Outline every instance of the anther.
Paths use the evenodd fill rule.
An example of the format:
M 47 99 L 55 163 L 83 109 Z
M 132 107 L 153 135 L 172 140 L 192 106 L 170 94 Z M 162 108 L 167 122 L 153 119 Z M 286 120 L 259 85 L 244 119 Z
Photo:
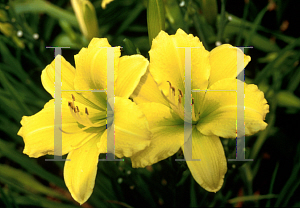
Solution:
M 80 112 L 78 106 L 76 106 L 77 112 Z
M 182 99 L 181 101 L 181 96 L 178 96 L 179 99 L 178 100 L 181 105 Z
M 75 102 L 75 98 L 73 94 L 71 94 L 73 102 L 74 100 Z
M 175 97 L 175 87 L 171 87 L 172 90 Z
M 68 103 L 69 104 L 67 105 L 73 109 L 74 109 L 73 103 L 69 101 Z
M 85 108 L 85 112 L 88 116 L 89 115 L 88 110 L 89 109 Z
M 183 97 L 183 93 L 179 88 L 178 90 L 179 92 L 181 97 Z
M 192 98 L 192 105 L 194 105 L 194 98 Z
M 170 81 L 166 81 L 169 83 L 170 87 L 172 87 L 171 82 Z

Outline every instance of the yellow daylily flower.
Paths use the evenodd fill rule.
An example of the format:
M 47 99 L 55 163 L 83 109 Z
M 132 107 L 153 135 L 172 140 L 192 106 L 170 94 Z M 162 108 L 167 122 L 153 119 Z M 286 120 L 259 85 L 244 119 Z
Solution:
M 107 4 L 108 4 L 114 0 L 102 0 L 102 4 L 101 5 L 103 9 L 105 9 Z
M 99 153 L 107 153 L 106 104 L 107 106 L 106 93 L 94 92 L 70 91 L 64 90 L 74 90 L 107 89 L 107 49 L 102 47 L 111 47 L 106 38 L 101 39 L 95 38 L 90 42 L 88 48 L 83 48 L 75 57 L 76 69 L 61 56 L 62 104 L 62 155 L 69 153 L 67 157 L 70 161 L 65 161 L 64 174 L 64 180 L 73 198 L 81 204 L 87 200 L 92 193 L 95 182 Z M 120 158 L 124 156 L 128 157 L 134 154 L 148 146 L 150 142 L 150 133 L 147 121 L 144 115 L 135 103 L 128 99 L 138 84 L 141 77 L 146 71 L 149 61 L 140 55 L 124 56 L 120 58 L 120 48 L 114 48 L 114 76 L 115 80 L 114 84 L 115 94 L 114 112 L 115 138 L 115 155 Z M 44 107 L 41 111 L 32 116 L 24 116 L 21 121 L 22 126 L 17 134 L 22 136 L 25 144 L 24 153 L 32 157 L 38 157 L 48 154 L 54 155 L 54 101 L 52 98 Z M 55 60 L 43 70 L 41 78 L 44 87 L 54 98 L 54 90 Z
M 184 82 L 185 64 L 185 49 L 177 47 L 193 47 L 191 61 L 192 89 L 205 90 L 198 92 L 192 92 L 192 158 L 202 161 L 187 161 L 188 166 L 195 180 L 207 191 L 216 192 L 222 187 L 224 176 L 227 170 L 227 164 L 223 147 L 219 138 L 236 138 L 237 100 L 237 93 L 227 91 L 204 91 L 208 90 L 237 90 L 237 77 L 237 53 L 242 53 L 241 49 L 233 48 L 230 44 L 221 45 L 210 52 L 206 51 L 199 39 L 191 34 L 187 35 L 183 30 L 179 29 L 174 36 L 161 31 L 154 40 L 150 52 L 150 60 L 149 69 L 142 78 L 140 83 L 132 96 L 135 102 L 139 105 L 146 116 L 153 136 L 150 146 L 139 152 L 131 157 L 133 167 L 145 167 L 175 154 L 180 148 L 184 149 L 184 98 L 185 86 Z M 245 135 L 251 135 L 266 128 L 267 124 L 263 121 L 269 108 L 262 92 L 254 85 L 244 84 L 245 98 Z M 244 65 L 246 66 L 250 60 L 249 56 L 244 55 Z

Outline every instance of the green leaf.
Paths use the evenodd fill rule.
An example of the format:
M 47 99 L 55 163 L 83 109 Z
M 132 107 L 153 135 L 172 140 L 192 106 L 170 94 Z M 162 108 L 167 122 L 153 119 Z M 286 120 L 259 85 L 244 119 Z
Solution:
M 185 24 L 183 16 L 182 14 L 177 0 L 169 0 L 165 1 L 165 7 L 166 17 L 168 20 L 173 30 L 178 31 L 176 30 L 180 28 L 182 29 L 186 32 L 188 32 L 188 28 L 186 22 Z
M 240 202 L 251 201 L 253 201 L 265 199 L 277 198 L 279 196 L 274 194 L 269 194 L 267 195 L 256 195 L 246 196 L 238 197 L 228 200 L 228 203 L 232 204 Z
M 0 181 L 5 182 L 3 181 L 7 182 L 7 180 L 10 184 L 14 184 L 16 186 L 24 188 L 29 191 L 34 193 L 38 193 L 47 195 L 62 199 L 66 198 L 62 195 L 47 187 L 43 185 L 39 182 L 31 175 L 21 170 L 5 165 L 0 164 Z
M 296 96 L 291 92 L 289 91 L 282 90 L 278 92 L 277 97 L 277 101 L 279 106 L 284 107 L 291 107 L 300 109 L 300 98 Z
M 56 185 L 62 187 L 62 188 L 66 188 L 64 181 L 60 178 L 47 171 L 40 166 L 36 163 L 36 160 L 31 159 L 15 150 L 15 149 L 8 144 L 11 144 L 0 139 L 0 150 L 1 154 L 2 154 L 11 160 L 19 164 L 20 165 L 29 172 L 35 174 L 44 179 L 48 181 L 50 181 Z
M 79 26 L 77 21 L 75 15 L 70 12 L 52 4 L 48 1 L 40 0 L 25 0 L 19 1 L 21 0 L 17 1 L 10 1 L 11 5 L 15 10 L 16 14 L 29 13 L 45 13 L 52 17 L 56 19 L 63 20 L 64 20 L 68 22 L 73 26 L 79 28 Z
M 165 30 L 165 10 L 163 0 L 148 0 L 147 13 L 147 19 L 148 31 L 149 41 L 150 47 L 152 44 L 152 40 L 158 35 L 161 30 Z
M 217 1 L 215 0 L 201 0 L 201 8 L 204 16 L 206 20 L 209 24 L 214 26 L 216 22 L 218 12 Z
M 140 54 L 140 52 L 138 48 L 136 48 L 136 47 L 129 39 L 125 38 L 123 41 L 125 45 L 124 48 L 126 55 Z

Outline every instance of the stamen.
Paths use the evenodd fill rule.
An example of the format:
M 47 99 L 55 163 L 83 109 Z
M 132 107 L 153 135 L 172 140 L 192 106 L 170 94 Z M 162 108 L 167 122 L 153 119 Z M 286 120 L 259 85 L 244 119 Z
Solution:
M 179 92 L 181 97 L 183 97 L 183 93 L 179 88 L 178 90 Z
M 182 100 L 181 101 L 181 96 L 179 94 L 178 99 L 179 104 L 181 104 Z
M 74 106 L 73 108 L 73 103 L 69 101 L 68 104 L 68 106 L 72 108 L 73 110 Z
M 171 87 L 171 88 L 173 92 L 174 97 L 175 95 L 175 87 Z
M 172 86 L 170 81 L 166 81 L 169 83 L 171 89 Z
M 91 127 L 99 127 L 102 125 L 100 124 L 96 124 L 92 123 L 90 119 L 88 117 L 89 114 L 87 108 L 85 108 L 85 112 L 86 116 L 84 120 L 82 117 L 81 118 L 79 107 L 74 105 L 75 98 L 72 94 L 72 102 L 69 101 L 68 104 L 70 111 L 72 115 L 76 120 L 76 121 L 82 125 L 86 126 L 87 127 L 82 129 L 85 129 Z M 69 132 L 66 132 L 62 130 L 62 132 L 67 133 Z M 82 131 L 81 129 L 79 132 Z M 76 133 L 75 131 L 74 133 Z
M 192 119 L 193 121 L 197 121 L 195 113 L 195 110 L 193 98 L 192 99 Z
M 72 115 L 76 120 L 77 122 L 85 126 L 89 126 L 87 123 L 82 120 L 77 110 L 78 109 L 79 111 L 78 106 L 76 106 L 77 108 L 76 110 L 75 106 L 72 110 L 70 106 L 70 111 Z
M 169 83 L 170 87 L 170 92 L 169 92 L 171 95 L 171 89 L 173 91 L 174 97 L 175 95 L 175 87 L 172 86 L 170 81 L 166 81 Z

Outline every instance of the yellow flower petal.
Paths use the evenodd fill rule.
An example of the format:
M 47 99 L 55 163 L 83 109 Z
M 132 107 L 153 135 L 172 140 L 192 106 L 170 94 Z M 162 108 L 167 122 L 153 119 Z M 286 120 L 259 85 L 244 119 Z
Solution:
M 243 69 L 244 68 L 238 69 L 237 68 L 237 53 L 243 54 L 243 53 L 240 49 L 236 48 L 229 44 L 224 44 L 222 45 L 217 47 L 213 49 L 210 53 L 209 58 L 211 66 L 211 70 L 209 80 L 209 86 L 211 86 L 216 82 L 222 79 L 231 78 L 235 78 Z M 251 59 L 250 56 L 244 55 L 244 67 L 246 67 L 248 63 L 249 63 Z
M 197 125 L 197 129 L 204 135 L 215 135 L 220 136 L 224 138 L 235 138 L 236 136 L 237 103 L 237 95 L 235 91 L 228 92 L 222 91 L 221 92 L 215 91 L 208 91 L 206 94 L 204 104 L 200 114 L 200 118 Z M 264 121 L 265 115 L 269 112 L 267 102 L 264 98 L 264 94 L 259 90 L 256 85 L 249 85 L 245 84 L 245 98 L 244 102 L 245 110 L 245 135 L 251 135 L 261 130 L 265 129 L 267 125 Z M 209 90 L 237 90 L 237 79 L 222 79 L 210 87 Z
M 146 117 L 150 128 L 151 129 L 163 126 L 167 126 L 182 125 L 184 124 L 184 121 L 175 113 L 168 107 L 162 104 L 153 102 L 151 103 L 143 103 L 138 105 L 141 110 L 142 110 Z
M 149 63 L 147 59 L 140 55 L 133 55 L 131 56 L 124 56 L 120 58 L 118 72 L 118 77 L 115 84 L 115 96 L 118 96 L 128 98 L 133 92 L 137 86 L 141 78 L 145 73 L 147 69 Z
M 22 126 L 18 133 L 18 135 L 23 137 L 25 145 L 24 153 L 32 157 L 39 157 L 48 154 L 54 154 L 54 110 L 55 112 L 54 104 L 54 100 L 50 100 L 44 107 L 41 111 L 36 114 L 32 116 L 23 116 L 22 120 L 21 122 Z M 92 137 L 96 135 L 101 132 L 99 128 L 94 128 L 79 132 L 74 134 L 72 132 L 77 132 L 81 130 L 82 126 L 80 127 L 69 111 L 68 103 L 66 99 L 62 99 L 62 131 L 69 132 L 73 134 L 70 134 L 62 133 L 62 155 L 63 155 L 79 147 L 85 143 Z M 84 109 L 84 106 L 78 103 L 79 108 Z
M 140 82 L 131 96 L 136 103 L 138 104 L 146 102 L 155 102 L 163 104 L 167 106 L 169 106 L 169 102 L 163 97 L 161 92 L 148 69 L 147 69 L 146 73 L 141 77 Z
M 193 130 L 192 145 L 192 159 L 199 159 L 202 161 L 187 161 L 187 164 L 194 178 L 201 187 L 208 191 L 213 192 L 217 192 L 223 186 L 224 176 L 227 171 L 227 163 L 223 148 L 220 139 L 216 136 L 208 136 L 202 135 L 196 128 Z M 183 145 L 182 147 L 183 151 L 184 149 Z
M 184 141 L 184 127 L 182 119 L 176 114 L 172 113 L 171 109 L 162 104 L 158 103 L 143 103 L 139 105 L 146 117 L 150 127 L 152 134 L 151 142 L 149 147 L 142 151 L 136 154 L 131 157 L 133 167 L 144 167 L 150 165 L 166 158 L 176 153 Z
M 65 60 L 63 56 L 58 55 L 61 59 L 61 90 L 75 90 L 74 85 L 75 72 L 75 68 L 68 62 Z M 54 97 L 55 85 L 55 59 L 54 59 L 51 64 L 47 65 L 47 66 L 42 72 L 41 78 L 43 86 L 51 95 L 53 97 Z M 90 107 L 97 109 L 99 109 L 99 107 L 89 100 L 88 100 L 80 94 L 73 91 L 67 92 L 63 91 L 62 93 L 62 97 L 67 99 L 71 99 L 72 97 L 72 93 L 75 97 L 77 101 Z
M 78 202 L 82 204 L 88 200 L 92 193 L 94 188 L 97 169 L 98 160 L 100 152 L 97 147 L 97 143 L 99 140 L 101 135 L 98 135 L 91 139 L 85 144 L 79 148 L 71 151 L 68 155 L 67 159 L 71 160 L 65 162 L 64 173 L 64 179 L 67 186 L 73 198 Z
M 135 154 L 131 157 L 132 163 L 132 167 L 136 168 L 140 167 L 144 167 L 156 163 L 173 155 L 178 151 L 180 147 L 184 142 L 184 125 L 178 125 L 176 126 L 162 126 L 151 130 L 153 137 L 152 135 L 150 146 L 139 152 Z
M 123 98 L 119 97 L 115 97 L 115 105 L 114 103 L 115 111 L 114 117 L 115 139 L 115 155 L 120 158 L 124 156 L 129 157 L 133 154 L 147 147 L 150 143 L 150 139 L 151 133 L 150 133 L 146 118 L 142 112 L 135 103 L 128 99 Z M 100 142 L 98 144 L 101 153 L 107 153 L 107 131 L 105 131 L 101 138 Z
M 105 9 L 107 4 L 108 4 L 114 0 L 102 0 L 102 4 L 101 5 L 103 9 Z
M 179 89 L 184 93 L 185 85 L 185 75 L 184 77 L 185 69 L 185 49 L 176 47 L 194 47 L 191 50 L 191 60 L 188 60 L 191 62 L 192 74 L 192 89 L 199 89 L 204 90 L 207 88 L 210 69 L 209 56 L 209 52 L 205 50 L 203 45 L 198 38 L 190 34 L 188 36 L 182 29 L 178 29 L 175 35 L 170 36 L 166 33 L 162 31 L 159 34 L 153 41 L 151 49 L 149 53 L 150 55 L 150 64 L 149 66 L 150 72 L 157 83 L 159 87 L 163 91 L 165 95 L 169 95 L 169 85 L 168 80 L 175 88 L 177 94 Z M 204 93 L 192 93 L 196 103 L 201 103 Z M 198 108 L 202 106 L 197 106 L 196 112 L 200 112 Z
M 74 82 L 74 86 L 76 90 L 91 90 L 95 89 L 102 90 L 107 89 L 107 49 L 102 47 L 111 47 L 106 38 L 93 38 L 88 47 L 80 50 L 79 54 L 75 55 L 76 73 Z M 83 96 L 94 103 L 103 110 L 107 109 L 106 108 L 106 96 L 107 96 L 105 92 L 84 92 Z M 116 82 L 119 62 L 120 52 L 120 48 L 114 48 L 114 78 Z

